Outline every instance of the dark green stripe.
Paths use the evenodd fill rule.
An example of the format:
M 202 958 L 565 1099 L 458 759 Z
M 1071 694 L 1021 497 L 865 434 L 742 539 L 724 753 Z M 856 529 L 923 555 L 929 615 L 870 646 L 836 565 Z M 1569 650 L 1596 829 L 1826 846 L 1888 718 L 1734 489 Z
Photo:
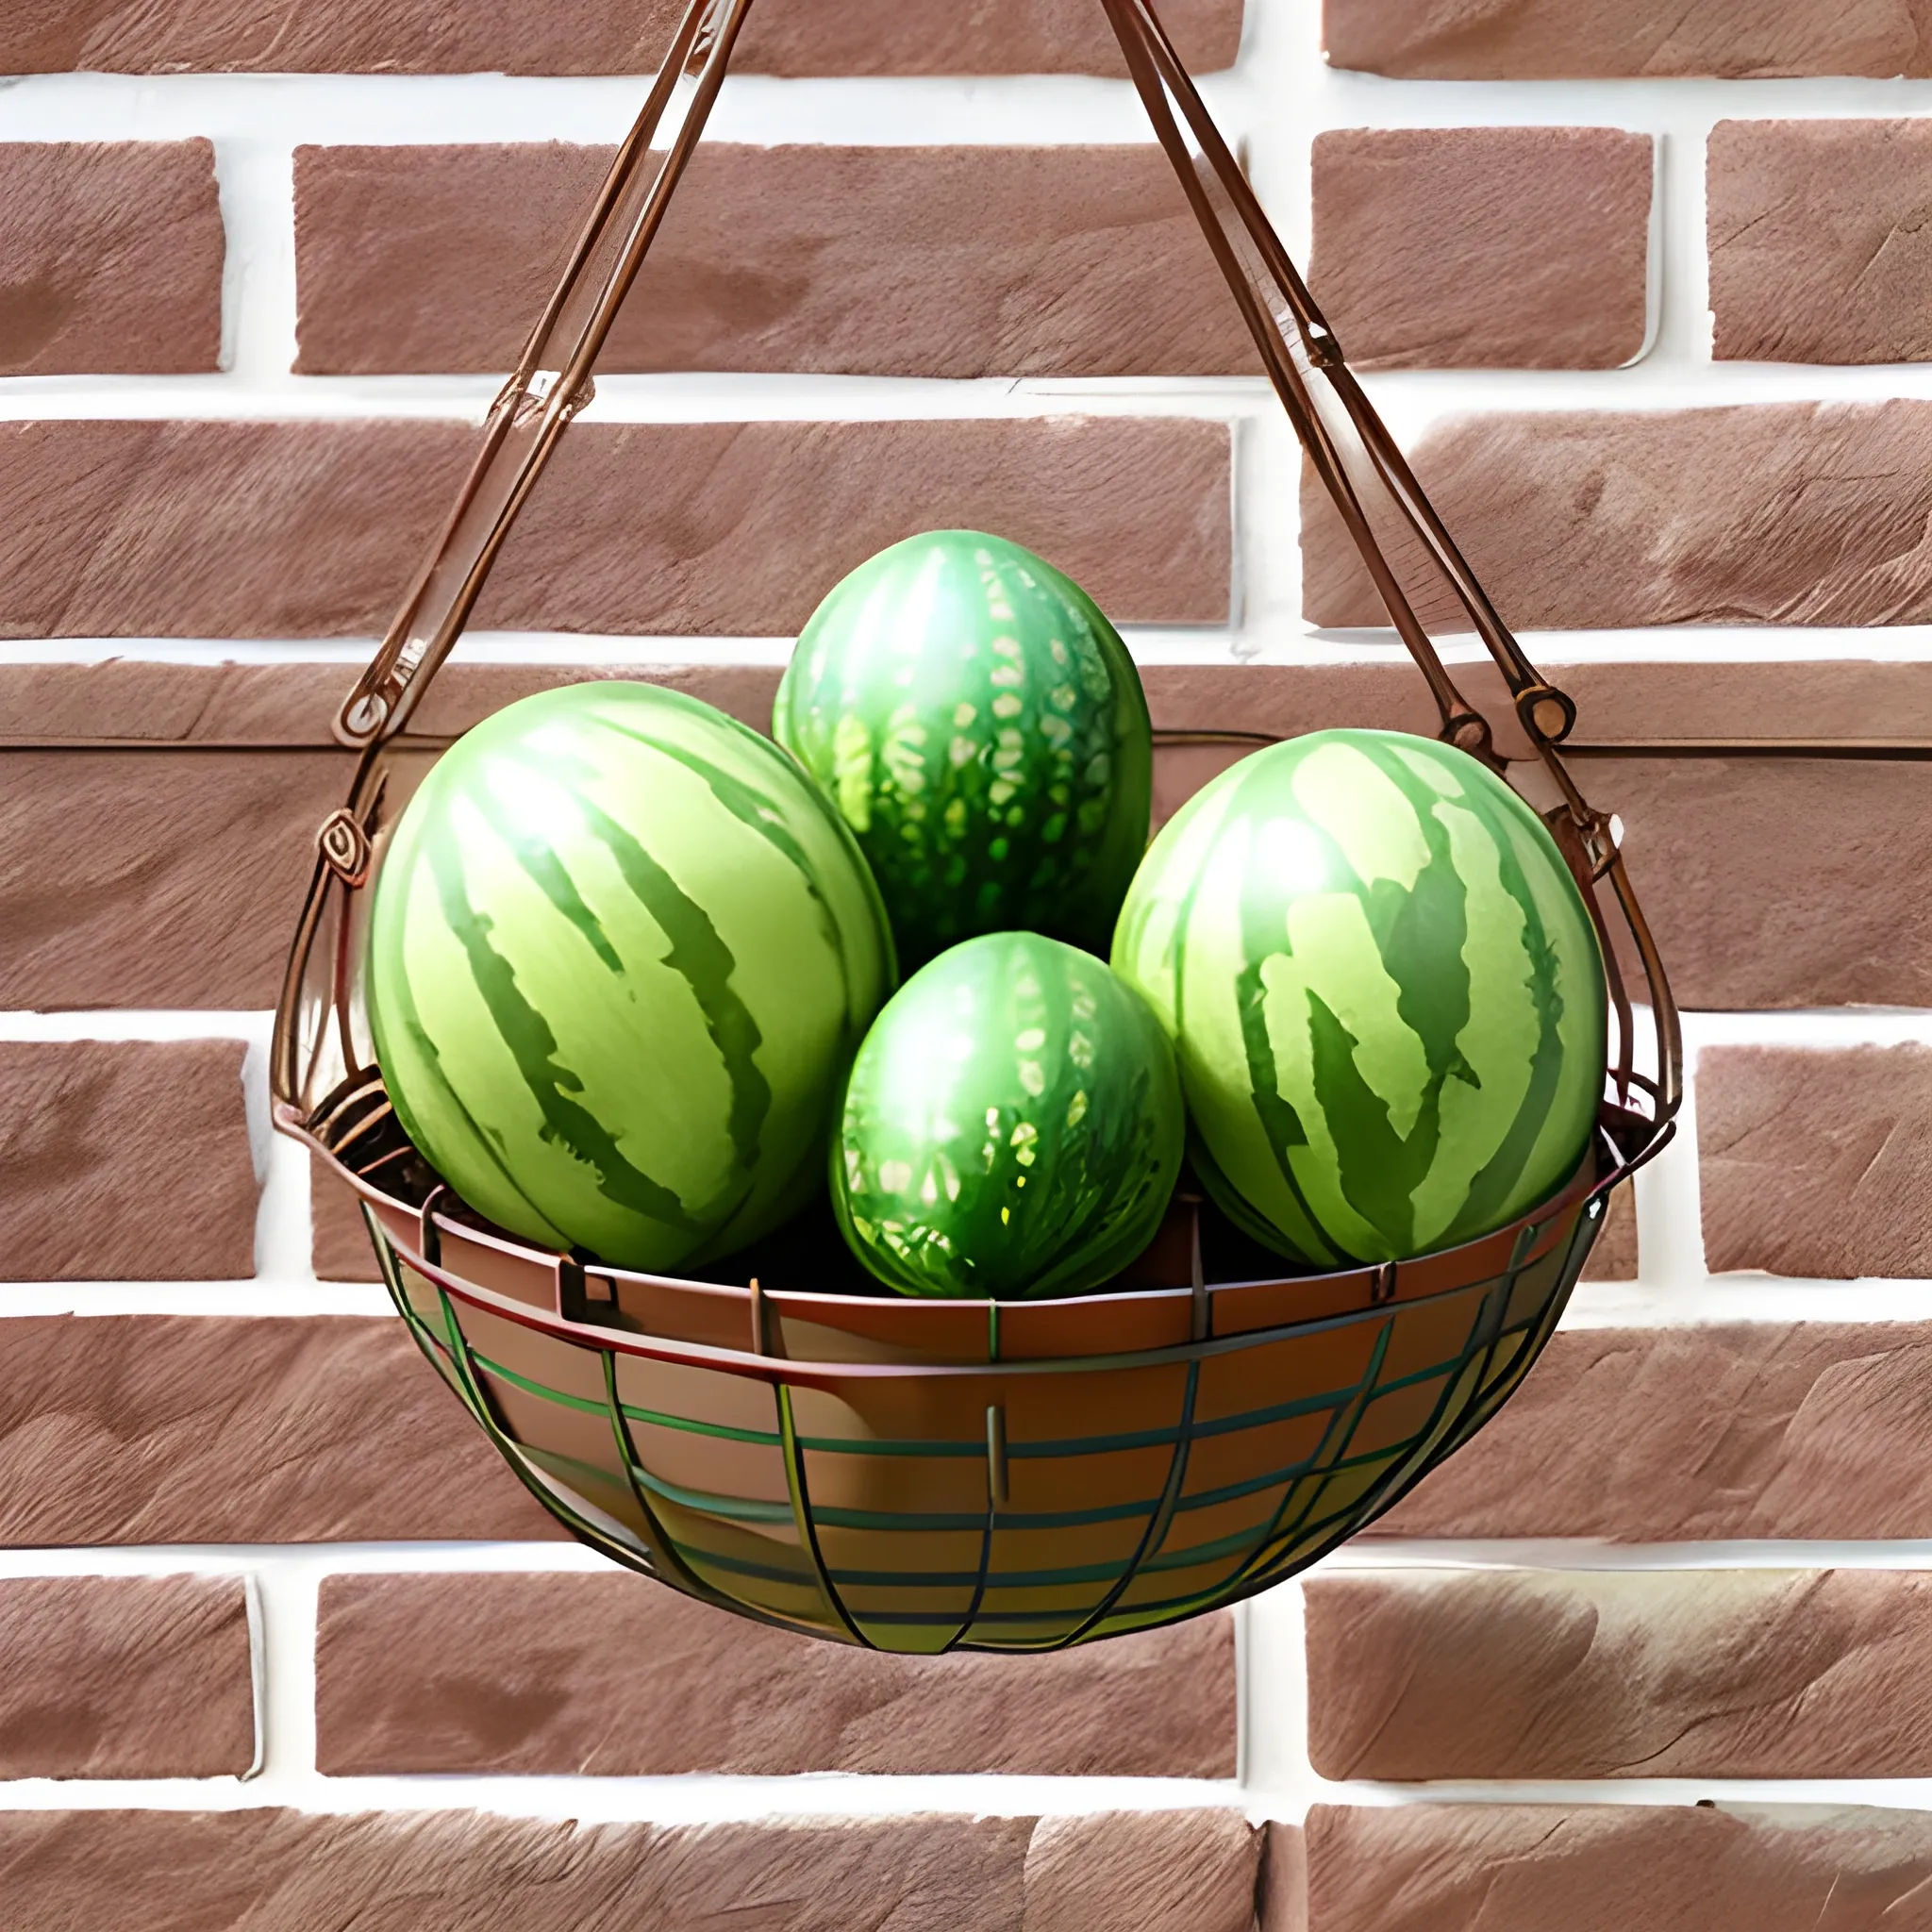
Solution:
M 1354 747 L 1394 788 L 1409 808 L 1427 852 L 1426 861 L 1408 889 L 1392 879 L 1363 881 L 1347 867 L 1337 842 L 1329 841 L 1338 872 L 1357 877 L 1356 890 L 1383 965 L 1397 988 L 1397 1014 L 1423 1045 L 1427 1073 L 1421 1105 L 1407 1136 L 1396 1134 L 1386 1102 L 1365 1081 L 1354 1057 L 1358 1042 L 1341 1021 L 1313 991 L 1308 993 L 1315 1093 L 1336 1144 L 1341 1190 L 1351 1208 L 1380 1233 L 1388 1249 L 1371 1259 L 1415 1251 L 1413 1193 L 1435 1165 L 1440 1147 L 1441 1090 L 1450 1077 L 1480 1085 L 1457 1041 L 1470 1020 L 1470 974 L 1462 953 L 1467 937 L 1466 887 L 1454 862 L 1448 830 L 1434 813 L 1441 795 L 1387 746 L 1363 738 Z
M 845 1009 L 855 1025 L 862 1026 L 869 1017 L 856 995 L 844 932 L 822 888 L 809 855 L 767 797 L 751 785 L 680 745 L 649 738 L 611 718 L 601 720 L 609 729 L 674 760 L 703 780 L 724 809 L 771 844 L 793 867 L 819 911 L 823 933 L 838 962 Z M 860 891 L 877 896 L 863 858 L 854 855 L 854 873 Z M 889 945 L 889 926 L 882 904 L 874 904 L 879 932 Z M 746 728 L 743 735 L 760 751 L 769 754 L 774 747 Z M 812 785 L 809 775 L 801 769 L 787 772 L 802 788 Z M 887 971 L 881 977 L 889 987 L 894 974 Z M 787 751 L 777 755 L 796 766 Z
M 504 800 L 488 783 L 469 787 L 461 795 L 480 815 L 550 904 L 584 939 L 601 963 L 612 973 L 623 975 L 623 963 L 597 919 L 587 905 L 549 840 L 532 837 L 504 807 Z
M 463 874 L 462 857 L 446 824 L 441 837 L 428 841 L 425 851 L 435 879 L 445 923 L 463 948 L 475 985 L 543 1118 L 542 1138 L 559 1146 L 596 1174 L 599 1192 L 628 1211 L 689 1234 L 702 1233 L 704 1224 L 689 1216 L 675 1194 L 632 1166 L 612 1137 L 573 1095 L 585 1090 L 581 1077 L 558 1060 L 558 1043 L 547 1022 L 525 997 L 509 962 L 490 944 L 495 922 L 471 906 Z
M 419 1079 L 467 1129 L 473 1148 L 493 1168 L 505 1190 L 527 1209 L 532 1225 L 522 1231 L 562 1247 L 570 1243 L 531 1201 L 506 1163 L 499 1135 L 491 1134 L 472 1113 L 443 1069 L 441 1054 L 421 1017 L 407 972 L 370 976 L 371 1023 L 377 1042 L 377 1061 L 392 1069 L 404 1063 L 395 1054 L 384 1008 L 391 992 L 402 1009 L 397 1017 L 415 1052 L 409 1076 L 397 1084 L 384 1083 L 391 1102 L 410 1142 L 426 1155 L 432 1137 L 423 1134 L 405 1089 L 413 1089 Z M 406 874 L 400 882 L 405 904 L 396 907 L 399 918 L 414 881 Z M 387 991 L 381 999 L 375 992 L 378 979 Z
M 733 1093 L 726 1125 L 743 1178 L 736 1183 L 739 1198 L 726 1209 L 721 1200 L 699 1210 L 707 1224 L 727 1217 L 749 1192 L 760 1148 L 760 1135 L 773 1100 L 770 1085 L 754 1058 L 764 1038 L 754 1018 L 730 981 L 738 962 L 708 917 L 629 832 L 587 799 L 582 804 L 590 826 L 608 845 L 627 886 L 673 942 L 663 963 L 686 978 L 724 1060 Z
M 1501 884 L 1523 910 L 1530 991 L 1539 1024 L 1538 1043 L 1532 1056 L 1530 1082 L 1508 1131 L 1491 1158 L 1472 1179 L 1464 1204 L 1441 1237 L 1445 1246 L 1495 1224 L 1522 1178 L 1527 1161 L 1555 1105 L 1563 1074 L 1565 1051 L 1560 1030 L 1565 1006 L 1557 985 L 1560 959 L 1502 820 L 1503 802 L 1484 799 L 1480 813 L 1496 844 Z M 1561 867 L 1560 856 L 1552 851 L 1552 863 Z
M 1282 1179 L 1304 1220 L 1311 1251 L 1306 1258 L 1326 1265 L 1339 1265 L 1348 1257 L 1321 1222 L 1292 1168 L 1291 1149 L 1309 1146 L 1309 1137 L 1295 1107 L 1282 1092 L 1267 1029 L 1263 968 L 1273 954 L 1289 951 L 1286 934 L 1287 893 L 1271 878 L 1257 879 L 1251 870 L 1241 902 L 1241 967 L 1236 979 L 1237 1008 L 1253 1104 L 1266 1146 Z M 1189 923 L 1208 868 L 1202 866 L 1179 909 L 1175 960 L 1175 1008 L 1178 1032 L 1185 1038 L 1184 977 Z M 1263 754 L 1267 769 L 1257 769 L 1239 784 L 1223 826 L 1241 814 L 1244 796 L 1253 791 L 1261 804 L 1272 803 L 1281 767 L 1278 758 Z M 1271 1227 L 1264 1238 L 1272 1247 L 1279 1245 L 1280 1235 Z M 1292 1240 L 1301 1238 L 1302 1230 L 1287 1230 Z M 1291 775 L 1297 758 L 1286 766 Z

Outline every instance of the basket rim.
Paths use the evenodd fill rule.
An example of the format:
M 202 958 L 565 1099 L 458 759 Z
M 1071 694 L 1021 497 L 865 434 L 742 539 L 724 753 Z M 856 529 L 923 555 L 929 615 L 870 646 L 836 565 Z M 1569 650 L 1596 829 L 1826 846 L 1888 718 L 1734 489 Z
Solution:
M 886 1325 L 916 1332 L 891 1337 L 895 1344 L 916 1352 L 919 1323 L 956 1318 L 958 1308 L 1051 1307 L 1098 1326 L 1121 1307 L 1207 1300 L 1206 1332 L 1181 1343 L 1075 1355 L 991 1356 L 985 1360 L 818 1361 L 574 1319 L 464 1277 L 442 1263 L 439 1251 L 441 1229 L 543 1270 L 573 1265 L 572 1257 L 436 1213 L 434 1197 L 418 1207 L 386 1193 L 348 1168 L 290 1108 L 280 1124 L 354 1189 L 378 1240 L 438 1289 L 469 1305 L 579 1349 L 718 1370 L 763 1380 L 830 1384 L 841 1381 L 1094 1372 L 1180 1363 L 1390 1316 L 1460 1293 L 1529 1263 L 1626 1177 L 1635 1164 L 1601 1124 L 1571 1181 L 1514 1221 L 1469 1242 L 1402 1261 L 1318 1274 L 1113 1291 L 1023 1305 L 971 1298 L 864 1297 L 816 1291 L 758 1288 L 627 1271 L 597 1262 L 580 1263 L 586 1274 L 643 1286 L 700 1293 L 743 1308 L 749 1333 L 758 1302 L 803 1319 L 819 1310 L 861 1305 Z M 1212 1317 L 1215 1297 L 1269 1287 L 1317 1292 L 1358 1286 L 1359 1304 L 1318 1315 L 1216 1335 Z M 1392 1284 L 1420 1268 L 1441 1279 L 1397 1298 Z M 397 1237 L 391 1221 L 414 1222 L 423 1232 L 413 1246 Z M 1655 1130 L 1646 1156 L 1672 1133 L 1673 1123 L 1643 1123 Z

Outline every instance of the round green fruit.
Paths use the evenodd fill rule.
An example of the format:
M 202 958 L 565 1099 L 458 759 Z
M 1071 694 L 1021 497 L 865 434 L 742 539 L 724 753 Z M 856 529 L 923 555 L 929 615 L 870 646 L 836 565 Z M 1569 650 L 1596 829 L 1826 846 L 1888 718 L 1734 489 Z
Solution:
M 460 739 L 433 768 L 401 817 L 375 882 L 366 970 L 377 1061 L 404 1129 L 432 1165 L 474 1207 L 510 1231 L 558 1247 L 580 1246 L 615 1264 L 656 1272 L 729 1253 L 797 1210 L 820 1182 L 833 1103 L 858 1041 L 895 979 L 890 935 L 874 883 L 846 829 L 796 766 L 761 737 L 706 705 L 654 686 L 609 680 L 563 688 L 512 704 Z
M 867 1269 L 902 1293 L 921 1296 L 1014 1299 L 1077 1294 L 1114 1276 L 1149 1245 L 1164 1215 L 1185 1151 L 1185 1116 L 1171 1046 L 1147 1004 L 1092 955 L 1029 932 L 989 935 L 949 950 L 911 977 L 881 1012 L 853 1062 L 831 1158 L 833 1203 L 847 1240 Z
M 840 582 L 803 631 L 775 702 L 774 734 L 823 785 L 856 835 L 877 877 L 908 971 L 954 943 L 989 931 L 1030 928 L 1105 955 L 1114 921 L 1148 838 L 1152 775 L 1151 728 L 1144 694 L 1126 646 L 1091 599 L 1067 576 L 1018 544 L 974 531 L 938 531 L 892 545 Z
M 1556 1191 L 1579 1167 L 1591 1140 L 1606 1075 L 1606 985 L 1594 924 L 1551 835 L 1533 811 L 1488 766 L 1439 741 L 1380 731 L 1330 730 L 1290 741 L 1243 759 L 1203 789 L 1160 833 L 1137 876 L 1116 932 L 1113 965 L 1149 999 L 1174 1039 L 1192 1123 L 1195 1168 L 1217 1203 L 1249 1234 L 1301 1263 L 1324 1268 L 1407 1257 L 1470 1241 L 1507 1224 Z

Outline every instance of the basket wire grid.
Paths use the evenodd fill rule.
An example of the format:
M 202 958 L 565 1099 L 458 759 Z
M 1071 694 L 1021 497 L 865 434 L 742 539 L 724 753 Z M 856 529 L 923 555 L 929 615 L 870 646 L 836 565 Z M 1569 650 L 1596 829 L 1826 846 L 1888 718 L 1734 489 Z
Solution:
M 1607 818 L 1586 803 L 1559 754 L 1575 710 L 1530 664 L 1464 562 L 1360 388 L 1146 0 L 1102 0 L 1137 88 L 1275 390 L 1438 706 L 1442 737 L 1498 767 L 1544 814 L 1593 911 L 1609 974 L 1613 1048 L 1595 1145 L 1565 1189 L 1512 1225 L 1454 1251 L 1380 1266 L 1293 1278 L 1187 1198 L 1144 1260 L 1109 1293 L 1039 1304 L 930 1303 L 881 1296 L 824 1225 L 797 1228 L 732 1262 L 739 1278 L 680 1281 L 541 1249 L 491 1227 L 442 1184 L 403 1136 L 375 1064 L 360 979 L 369 885 L 396 819 L 444 742 L 408 728 L 425 689 L 460 634 L 507 534 L 568 424 L 592 396 L 595 359 L 700 138 L 752 0 L 693 0 L 515 372 L 497 399 L 457 505 L 389 634 L 337 718 L 337 737 L 360 754 L 346 805 L 325 822 L 276 1020 L 272 1067 L 276 1121 L 355 1187 L 394 1305 L 427 1357 L 525 1485 L 575 1535 L 617 1561 L 739 1616 L 884 1651 L 1043 1651 L 1172 1622 L 1245 1597 L 1305 1566 L 1357 1531 L 1482 1426 L 1516 1388 L 1549 1338 L 1600 1228 L 1610 1191 L 1668 1141 L 1680 1098 L 1676 1009 Z M 1514 711 L 1494 724 L 1462 697 L 1435 644 L 1473 633 L 1503 674 Z M 1166 734 L 1169 740 L 1250 741 L 1231 731 Z M 1643 982 L 1633 1008 L 1621 961 Z

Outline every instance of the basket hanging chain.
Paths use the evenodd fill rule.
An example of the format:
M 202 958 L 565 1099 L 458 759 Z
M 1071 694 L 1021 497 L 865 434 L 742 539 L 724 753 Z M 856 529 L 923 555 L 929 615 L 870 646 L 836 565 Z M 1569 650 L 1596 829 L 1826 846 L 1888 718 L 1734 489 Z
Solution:
M 513 524 L 571 420 L 592 398 L 592 368 L 655 238 L 704 131 L 752 0 L 691 0 L 642 111 L 613 163 L 558 287 L 487 420 L 483 441 L 454 508 L 375 657 L 342 706 L 334 726 L 339 741 L 364 751 L 399 732 L 465 625 Z M 696 79 L 670 148 L 655 158 L 652 147 L 682 77 Z
M 1488 727 L 1456 688 L 1434 646 L 1429 628 L 1472 630 L 1482 639 L 1507 682 L 1525 732 L 1538 746 L 1560 742 L 1574 725 L 1574 706 L 1531 665 L 1458 550 L 1344 359 L 1342 349 L 1280 242 L 1148 0 L 1102 0 L 1139 92 L 1249 327 L 1264 365 L 1321 480 L 1349 529 L 1399 633 L 1423 670 L 1441 713 L 1444 737 L 1472 750 L 1488 750 Z

